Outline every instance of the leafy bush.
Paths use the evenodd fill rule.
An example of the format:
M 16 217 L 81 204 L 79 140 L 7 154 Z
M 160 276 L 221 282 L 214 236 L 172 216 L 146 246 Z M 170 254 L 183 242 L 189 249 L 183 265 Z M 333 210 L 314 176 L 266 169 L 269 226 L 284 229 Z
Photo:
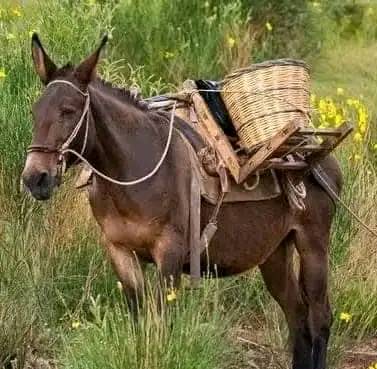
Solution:
M 377 5 L 371 1 L 357 1 L 349 0 L 345 1 L 339 0 L 326 0 L 320 3 L 319 9 L 323 15 L 324 14 L 334 23 L 332 27 L 333 32 L 344 38 L 357 38 L 362 41 L 375 41 L 377 34 Z
M 316 12 L 313 9 L 309 1 L 295 0 L 258 0 L 251 2 L 243 1 L 243 8 L 249 7 L 250 21 L 254 27 L 259 28 L 259 42 L 257 50 L 255 50 L 258 59 L 265 59 L 281 57 L 295 57 L 302 58 L 312 54 L 316 54 L 321 46 L 322 30 L 319 26 Z

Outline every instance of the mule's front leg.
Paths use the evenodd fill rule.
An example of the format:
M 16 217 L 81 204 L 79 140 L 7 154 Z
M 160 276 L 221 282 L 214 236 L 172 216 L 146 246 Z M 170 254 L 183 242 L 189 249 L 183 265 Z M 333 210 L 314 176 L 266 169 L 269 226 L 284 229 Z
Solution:
M 184 239 L 182 235 L 169 226 L 164 230 L 156 241 L 152 251 L 153 258 L 158 270 L 160 284 L 158 290 L 158 302 L 162 303 L 164 302 L 166 289 L 175 289 L 179 287 L 183 266 L 184 260 L 188 253 Z
M 138 310 L 141 305 L 144 291 L 144 279 L 140 263 L 135 253 L 120 245 L 115 245 L 107 241 L 106 248 L 114 269 L 122 285 L 123 290 L 126 296 L 129 308 L 132 314 L 136 317 Z

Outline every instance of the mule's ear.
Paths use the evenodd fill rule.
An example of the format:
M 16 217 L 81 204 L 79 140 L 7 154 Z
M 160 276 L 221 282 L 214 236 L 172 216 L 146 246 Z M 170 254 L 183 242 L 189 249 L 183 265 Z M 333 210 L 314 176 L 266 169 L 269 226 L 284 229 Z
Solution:
M 54 63 L 50 58 L 45 51 L 37 34 L 33 32 L 31 45 L 32 51 L 32 56 L 34 63 L 36 71 L 43 83 L 46 84 L 49 82 L 53 74 L 57 69 L 56 65 Z
M 96 66 L 98 62 L 101 52 L 103 48 L 106 44 L 109 36 L 105 35 L 102 40 L 99 46 L 93 54 L 92 54 L 78 65 L 76 69 L 75 74 L 79 81 L 85 84 L 87 84 L 96 77 Z

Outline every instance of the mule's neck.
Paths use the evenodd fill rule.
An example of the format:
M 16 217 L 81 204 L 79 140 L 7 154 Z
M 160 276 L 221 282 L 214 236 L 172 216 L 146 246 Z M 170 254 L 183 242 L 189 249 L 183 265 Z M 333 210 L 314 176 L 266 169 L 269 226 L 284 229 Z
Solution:
M 131 102 L 119 98 L 98 86 L 89 86 L 89 91 L 91 98 L 91 105 L 90 109 L 92 130 L 90 135 L 89 150 L 87 157 L 89 161 L 93 166 L 107 175 L 119 180 L 131 180 L 143 176 L 153 168 L 161 155 L 166 134 L 162 124 L 158 124 L 155 114 L 141 109 Z

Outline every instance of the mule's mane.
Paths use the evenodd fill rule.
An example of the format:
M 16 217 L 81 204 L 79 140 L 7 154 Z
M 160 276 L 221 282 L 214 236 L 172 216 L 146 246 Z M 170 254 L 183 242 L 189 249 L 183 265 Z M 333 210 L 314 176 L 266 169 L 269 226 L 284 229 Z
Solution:
M 141 95 L 132 90 L 121 87 L 115 86 L 110 82 L 103 79 L 98 76 L 92 83 L 96 85 L 101 89 L 105 89 L 108 94 L 118 99 L 123 102 L 130 104 L 144 111 L 148 110 L 148 104 L 142 99 Z M 73 74 L 75 70 L 73 65 L 71 63 L 67 63 L 67 64 L 60 68 L 54 73 L 53 78 L 54 79 L 56 78 L 67 77 L 67 75 Z
M 109 94 L 113 96 L 142 110 L 148 110 L 148 104 L 142 99 L 141 95 L 129 89 L 124 88 L 120 87 L 114 85 L 110 82 L 100 78 L 98 78 L 95 82 L 101 87 L 105 88 L 109 93 Z

